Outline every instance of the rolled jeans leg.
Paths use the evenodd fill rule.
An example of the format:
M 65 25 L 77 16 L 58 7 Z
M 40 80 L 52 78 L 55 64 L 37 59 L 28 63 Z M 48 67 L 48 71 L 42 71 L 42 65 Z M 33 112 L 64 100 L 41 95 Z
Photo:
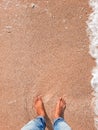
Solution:
M 45 118 L 41 116 L 39 116 L 35 119 L 30 121 L 22 128 L 20 129 L 23 130 L 45 130 L 46 124 Z
M 54 125 L 53 126 L 54 130 L 71 130 L 71 127 L 66 123 L 62 117 L 60 117 L 54 120 Z

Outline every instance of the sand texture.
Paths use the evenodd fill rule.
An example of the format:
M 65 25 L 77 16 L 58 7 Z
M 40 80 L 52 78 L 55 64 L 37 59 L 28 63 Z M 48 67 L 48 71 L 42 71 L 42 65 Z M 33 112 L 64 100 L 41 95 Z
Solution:
M 32 103 L 35 97 L 40 94 L 43 98 L 48 115 L 51 121 L 53 120 L 54 108 L 56 104 L 57 99 L 61 96 L 65 98 L 67 103 L 67 107 L 65 113 L 65 118 L 68 123 L 72 128 L 74 130 L 95 130 L 94 125 L 93 107 L 91 106 L 92 94 L 91 96 L 92 91 L 90 83 L 91 77 L 91 70 L 94 65 L 94 61 L 88 53 L 89 49 L 89 40 L 87 36 L 86 30 L 87 26 L 86 23 L 88 16 L 91 11 L 88 4 L 88 0 L 24 0 L 1 0 L 0 3 L 0 130 L 20 130 L 21 127 L 30 120 L 37 116 L 33 107 L 32 109 Z M 51 123 L 48 122 L 48 130 L 51 130 Z

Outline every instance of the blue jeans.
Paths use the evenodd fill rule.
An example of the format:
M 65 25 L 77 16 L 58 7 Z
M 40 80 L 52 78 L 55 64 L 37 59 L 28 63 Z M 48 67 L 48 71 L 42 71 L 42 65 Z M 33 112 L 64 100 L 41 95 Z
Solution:
M 22 128 L 20 129 L 23 130 L 45 130 L 46 124 L 46 120 L 43 118 L 45 117 L 39 116 L 35 119 L 30 121 Z M 53 125 L 54 130 L 71 130 L 70 126 L 65 122 L 63 118 L 59 117 L 60 118 L 55 119 Z

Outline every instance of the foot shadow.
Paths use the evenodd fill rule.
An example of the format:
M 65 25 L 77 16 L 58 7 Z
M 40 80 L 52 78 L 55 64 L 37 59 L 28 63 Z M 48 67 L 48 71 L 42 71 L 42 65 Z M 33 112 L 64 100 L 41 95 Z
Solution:
M 48 129 L 49 130 L 53 130 L 53 126 L 51 121 L 48 116 L 47 114 L 46 117 L 46 126 Z
M 46 112 L 46 126 L 48 129 L 49 130 L 53 130 L 53 125 L 50 119 L 47 114 Z M 64 118 L 64 115 L 65 107 L 64 110 L 61 115 L 62 118 Z

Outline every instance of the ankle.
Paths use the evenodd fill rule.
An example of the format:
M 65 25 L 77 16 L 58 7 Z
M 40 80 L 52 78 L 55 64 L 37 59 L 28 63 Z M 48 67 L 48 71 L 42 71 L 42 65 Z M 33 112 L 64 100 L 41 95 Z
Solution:
M 60 115 L 59 114 L 55 114 L 54 117 L 55 119 L 60 117 Z

